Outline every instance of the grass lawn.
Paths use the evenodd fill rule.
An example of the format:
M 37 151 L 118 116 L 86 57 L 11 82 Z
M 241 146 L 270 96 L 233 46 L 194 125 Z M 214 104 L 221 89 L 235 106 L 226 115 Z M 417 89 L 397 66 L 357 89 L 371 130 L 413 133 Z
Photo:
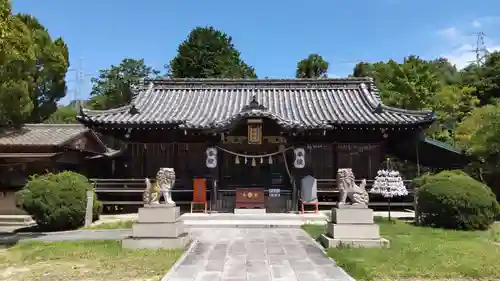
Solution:
M 90 225 L 92 226 L 81 228 L 84 229 L 128 229 L 132 228 L 132 225 L 137 221 L 135 220 L 120 220 L 122 221 L 110 222 L 102 223 L 94 225 Z
M 141 251 L 122 249 L 119 241 L 94 241 L 60 242 L 47 243 L 46 242 L 20 242 L 12 248 L 0 250 L 0 280 L 19 281 L 46 280 L 57 281 L 61 280 L 110 281 L 133 281 L 160 280 L 183 253 L 183 249 L 175 250 Z
M 350 248 L 328 249 L 328 255 L 334 259 L 341 267 L 358 280 L 436 280 L 440 279 L 455 280 L 500 280 L 500 247 L 492 243 L 500 241 L 500 224 L 495 224 L 491 230 L 482 232 L 473 232 L 457 231 L 419 227 L 403 221 L 389 222 L 385 219 L 378 219 L 377 222 L 380 226 L 382 236 L 391 242 L 390 248 L 382 249 L 360 249 Z M 312 237 L 316 237 L 325 232 L 324 226 L 307 225 L 303 227 Z

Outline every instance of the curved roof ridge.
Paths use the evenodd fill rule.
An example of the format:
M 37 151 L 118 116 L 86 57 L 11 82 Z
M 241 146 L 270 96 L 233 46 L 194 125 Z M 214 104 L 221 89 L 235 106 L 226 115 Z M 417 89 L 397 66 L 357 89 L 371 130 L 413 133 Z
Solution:
M 158 78 L 145 80 L 144 83 L 151 83 L 157 86 L 179 86 L 214 85 L 223 86 L 228 85 L 232 86 L 237 85 L 247 85 L 266 86 L 271 85 L 275 86 L 282 85 L 291 85 L 295 86 L 300 85 L 325 85 L 336 86 L 357 85 L 360 83 L 370 82 L 371 78 L 367 77 L 350 77 L 346 78 L 326 78 L 322 79 L 306 78 L 290 78 L 280 79 L 276 78 L 256 79 L 250 79 L 246 78 L 236 79 L 208 78 Z
M 296 128 L 300 127 L 300 122 L 286 118 L 280 116 L 272 112 L 266 107 L 258 102 L 256 96 L 254 95 L 251 101 L 241 108 L 239 112 L 233 114 L 226 118 L 219 120 L 214 120 L 208 125 L 211 127 L 218 128 L 218 129 L 227 127 L 242 119 L 250 117 L 264 118 L 268 118 L 275 121 L 279 125 L 285 128 Z
M 94 116 L 98 116 L 102 114 L 106 114 L 121 113 L 130 110 L 130 109 L 133 105 L 134 104 L 130 104 L 116 108 L 102 110 L 90 109 L 83 107 L 85 106 L 80 105 L 80 111 L 86 115 L 88 114 Z

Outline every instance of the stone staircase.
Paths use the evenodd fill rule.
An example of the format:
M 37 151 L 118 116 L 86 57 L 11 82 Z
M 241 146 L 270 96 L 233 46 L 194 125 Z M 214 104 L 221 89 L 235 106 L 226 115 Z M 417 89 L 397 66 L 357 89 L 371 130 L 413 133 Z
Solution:
M 258 228 L 299 228 L 305 224 L 326 224 L 326 217 L 321 214 L 287 214 L 283 213 L 251 214 L 213 213 L 212 214 L 194 213 L 185 213 L 180 218 L 188 228 L 193 228 L 200 227 L 204 228 L 211 227 L 232 227 L 249 228 L 253 227 Z
M 36 224 L 31 217 L 32 216 L 26 215 L 0 215 L 0 227 L 17 227 L 19 228 L 32 226 Z

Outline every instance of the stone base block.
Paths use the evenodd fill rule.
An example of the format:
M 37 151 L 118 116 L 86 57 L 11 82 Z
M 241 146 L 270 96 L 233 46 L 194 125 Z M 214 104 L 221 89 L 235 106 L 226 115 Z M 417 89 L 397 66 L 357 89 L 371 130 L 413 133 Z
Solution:
M 139 208 L 138 213 L 138 223 L 169 223 L 176 222 L 180 215 L 180 208 L 174 205 L 166 204 L 160 204 L 158 205 L 150 205 L 145 207 Z
M 137 223 L 132 226 L 132 236 L 135 238 L 175 238 L 185 233 L 184 225 L 182 221 L 178 221 L 173 223 Z
M 336 208 L 332 209 L 331 215 L 331 219 L 332 223 L 341 224 L 373 224 L 374 220 L 373 218 L 374 214 L 373 210 L 369 208 L 361 208 Z
M 322 234 L 320 238 L 321 244 L 326 248 L 348 247 L 357 248 L 390 248 L 390 241 L 384 238 L 372 239 L 336 239 L 329 237 L 325 234 Z
M 235 208 L 234 210 L 234 214 L 243 214 L 247 215 L 254 214 L 258 215 L 261 214 L 266 214 L 266 209 L 249 209 L 239 208 Z
M 327 228 L 327 234 L 331 237 L 337 239 L 376 239 L 380 238 L 380 232 L 378 224 L 338 224 L 328 223 Z
M 142 238 L 128 237 L 122 240 L 122 248 L 133 249 L 177 249 L 184 248 L 188 245 L 191 240 L 187 234 L 181 236 L 176 238 Z

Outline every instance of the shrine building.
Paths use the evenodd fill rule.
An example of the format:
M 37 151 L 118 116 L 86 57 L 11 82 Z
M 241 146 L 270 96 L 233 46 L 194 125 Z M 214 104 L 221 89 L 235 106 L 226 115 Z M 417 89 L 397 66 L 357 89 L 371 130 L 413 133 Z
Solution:
M 463 167 L 465 158 L 462 153 L 423 137 L 423 132 L 436 120 L 432 111 L 414 111 L 390 107 L 383 104 L 373 80 L 369 78 L 347 78 L 343 79 L 240 79 L 236 80 L 210 79 L 163 79 L 146 81 L 142 86 L 133 88 L 133 99 L 131 103 L 119 108 L 101 111 L 82 109 L 77 119 L 85 126 L 105 136 L 110 136 L 125 142 L 118 177 L 134 179 L 154 178 L 160 167 L 173 167 L 176 173 L 175 190 L 192 190 L 194 179 L 204 179 L 210 208 L 228 212 L 237 207 L 238 189 L 251 188 L 263 190 L 262 208 L 279 212 L 297 210 L 301 179 L 309 175 L 317 179 L 320 190 L 335 189 L 335 179 L 338 168 L 352 168 L 357 179 L 373 180 L 387 153 L 415 163 L 440 168 Z

